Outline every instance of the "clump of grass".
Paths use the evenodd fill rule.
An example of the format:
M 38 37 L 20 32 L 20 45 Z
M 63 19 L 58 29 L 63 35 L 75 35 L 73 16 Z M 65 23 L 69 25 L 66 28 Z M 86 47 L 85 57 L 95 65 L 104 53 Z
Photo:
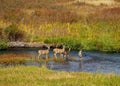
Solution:
M 64 58 L 58 58 L 53 60 L 58 63 L 62 63 L 66 62 L 66 59 Z

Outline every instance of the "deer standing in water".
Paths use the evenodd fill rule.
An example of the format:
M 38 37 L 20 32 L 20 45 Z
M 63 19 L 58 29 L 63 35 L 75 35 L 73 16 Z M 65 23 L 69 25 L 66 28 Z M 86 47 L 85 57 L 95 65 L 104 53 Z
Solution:
M 78 55 L 81 61 L 82 59 L 82 50 L 80 50 L 78 54 Z
M 38 50 L 38 58 L 42 55 L 46 55 L 46 59 L 48 59 L 49 49 L 50 51 L 50 46 L 48 46 L 48 49 L 44 50 Z
M 60 54 L 61 59 L 62 58 L 62 54 L 63 54 L 65 50 L 65 46 L 64 45 L 62 49 L 58 48 L 53 49 L 54 54 L 55 58 L 57 58 L 57 54 Z
M 68 49 L 63 52 L 65 58 L 66 57 L 67 57 L 68 54 L 68 58 L 71 50 L 70 48 Z

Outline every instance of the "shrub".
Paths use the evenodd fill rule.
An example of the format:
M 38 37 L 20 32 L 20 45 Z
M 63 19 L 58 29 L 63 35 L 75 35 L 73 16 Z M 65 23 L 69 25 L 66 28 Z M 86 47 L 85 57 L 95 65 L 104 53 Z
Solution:
M 6 41 L 2 40 L 0 40 L 0 50 L 3 49 L 9 48 L 8 47 L 8 45 Z
M 65 45 L 66 48 L 71 48 L 73 50 L 78 50 L 82 49 L 81 41 L 77 39 L 71 38 L 67 38 L 55 37 L 57 38 L 45 39 L 44 43 L 45 42 L 46 43 L 51 43 L 57 46 L 60 45 Z
M 17 27 L 17 25 L 11 25 L 6 28 L 5 29 L 5 33 L 6 33 L 9 40 L 12 41 L 18 41 L 22 40 L 24 36 L 24 32 Z

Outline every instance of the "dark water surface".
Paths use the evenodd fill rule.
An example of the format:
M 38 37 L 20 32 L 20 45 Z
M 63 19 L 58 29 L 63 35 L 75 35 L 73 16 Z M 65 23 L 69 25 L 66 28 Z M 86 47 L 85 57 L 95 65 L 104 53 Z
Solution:
M 46 66 L 50 69 L 60 71 L 70 71 L 79 72 L 77 71 L 90 72 L 94 73 L 98 72 L 107 73 L 111 73 L 111 72 L 116 74 L 120 74 L 120 53 L 104 53 L 100 52 L 88 51 L 83 51 L 83 58 L 81 62 L 79 61 L 69 61 L 65 63 L 57 63 L 52 61 L 47 63 Z M 34 55 L 37 59 L 38 53 L 37 54 L 38 48 L 13 48 L 15 49 L 10 49 L 2 51 L 0 51 L 0 54 L 18 53 L 19 54 L 27 54 Z M 79 60 L 78 53 L 78 51 L 71 51 L 70 56 L 71 57 L 72 57 L 77 60 Z M 28 62 L 24 65 L 32 65 L 39 66 L 42 64 L 35 62 Z M 54 57 L 53 56 L 52 48 L 49 55 L 50 58 Z

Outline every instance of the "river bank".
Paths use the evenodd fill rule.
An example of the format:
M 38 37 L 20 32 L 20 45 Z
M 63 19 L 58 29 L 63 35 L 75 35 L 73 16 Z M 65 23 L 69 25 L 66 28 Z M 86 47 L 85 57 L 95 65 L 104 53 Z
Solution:
M 48 45 L 47 44 L 39 42 L 8 42 L 9 48 L 41 48 L 49 46 Z M 53 45 L 49 45 L 50 46 L 51 46 Z

